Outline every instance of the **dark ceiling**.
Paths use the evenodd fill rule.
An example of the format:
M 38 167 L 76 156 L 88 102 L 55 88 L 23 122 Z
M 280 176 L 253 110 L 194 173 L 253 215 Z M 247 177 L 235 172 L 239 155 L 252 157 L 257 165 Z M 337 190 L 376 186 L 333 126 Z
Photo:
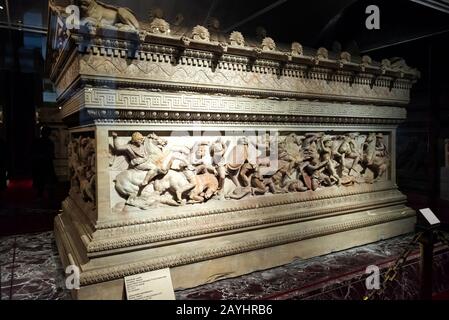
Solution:
M 140 20 L 148 20 L 151 8 L 159 8 L 163 10 L 165 19 L 170 21 L 179 13 L 183 14 L 187 25 L 206 24 L 208 17 L 218 18 L 222 30 L 228 33 L 236 29 L 249 37 L 255 36 L 257 26 L 265 27 L 268 35 L 281 42 L 298 41 L 308 46 L 332 45 L 334 41 L 346 42 L 355 41 L 363 51 L 389 40 L 402 40 L 442 30 L 449 29 L 449 0 L 441 0 L 317 0 L 309 1 L 287 0 L 260 0 L 256 1 L 224 0 L 103 0 L 113 5 L 130 7 Z M 14 26 L 24 26 L 42 30 L 46 29 L 47 13 L 47 0 L 0 0 L 0 6 L 4 8 L 0 13 L 0 24 L 4 27 L 9 23 Z M 367 16 L 364 9 L 371 4 L 379 5 L 381 16 L 381 31 L 366 32 L 364 22 Z M 74 0 L 55 0 L 62 5 L 71 4 Z M 434 6 L 439 3 L 439 7 Z
M 263 27 L 268 35 L 277 42 L 290 43 L 296 40 L 306 46 L 316 48 L 322 46 L 335 51 L 346 50 L 355 55 L 372 52 L 378 49 L 439 33 L 443 33 L 449 31 L 449 0 L 317 0 L 309 1 L 287 0 L 260 0 L 256 1 L 226 0 L 102 0 L 107 3 L 130 8 L 141 21 L 148 21 L 151 9 L 158 8 L 163 10 L 165 19 L 170 22 L 180 13 L 184 16 L 184 24 L 188 26 L 207 25 L 208 18 L 214 17 L 220 21 L 221 29 L 226 35 L 235 30 L 240 31 L 248 38 L 255 38 L 257 27 Z M 48 2 L 44 0 L 0 0 L 0 40 L 16 39 L 14 46 L 22 46 L 25 51 L 30 45 L 36 49 L 46 43 L 38 38 L 45 37 L 47 25 L 47 10 Z M 368 16 L 365 12 L 366 7 L 373 4 L 380 8 L 380 30 L 366 30 L 365 21 Z M 78 0 L 54 0 L 62 7 Z M 10 29 L 24 33 L 21 35 L 12 35 L 6 31 Z M 4 52 L 12 51 L 6 47 L 0 48 Z
M 163 9 L 165 20 L 173 20 L 176 15 L 180 13 L 184 15 L 186 24 L 193 26 L 197 24 L 206 25 L 208 17 L 215 17 L 220 21 L 221 29 L 227 33 L 236 30 L 243 32 L 247 37 L 255 37 L 257 27 L 265 27 L 267 35 L 273 37 L 276 41 L 288 43 L 298 41 L 307 46 L 315 47 L 325 46 L 331 49 L 335 41 L 341 42 L 343 46 L 349 45 L 363 51 L 399 41 L 404 41 L 436 32 L 449 29 L 449 0 L 317 0 L 309 1 L 287 0 L 260 0 L 256 1 L 224 0 L 104 0 L 111 4 L 128 7 L 133 10 L 140 20 L 148 20 L 151 9 L 156 8 Z M 365 11 L 367 6 L 374 4 L 379 7 L 381 16 L 381 30 L 368 31 L 364 26 L 367 15 Z M 439 7 L 435 8 L 435 3 L 440 3 Z
M 183 14 L 188 24 L 192 25 L 199 24 L 206 24 L 207 17 L 214 17 L 218 19 L 222 30 L 229 32 L 236 30 L 240 31 L 249 36 L 255 36 L 257 26 L 262 26 L 267 30 L 267 34 L 280 41 L 291 42 L 294 36 L 304 43 L 312 43 L 316 37 L 327 23 L 344 8 L 357 0 L 316 0 L 312 1 L 278 0 L 263 0 L 253 1 L 231 0 L 159 0 L 141 1 L 109 0 L 109 2 L 130 7 L 142 19 L 147 19 L 151 8 L 158 7 L 162 9 L 167 20 L 172 20 L 178 12 Z

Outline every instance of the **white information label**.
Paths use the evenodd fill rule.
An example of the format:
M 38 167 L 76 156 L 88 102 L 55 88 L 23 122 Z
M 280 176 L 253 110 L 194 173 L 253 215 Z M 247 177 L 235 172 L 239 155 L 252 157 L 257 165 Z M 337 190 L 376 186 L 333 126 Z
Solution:
M 125 278 L 125 282 L 126 292 L 128 300 L 175 300 L 175 296 L 169 268 L 163 269 L 126 277 Z
M 423 209 L 418 210 L 421 212 L 421 213 L 426 219 L 430 225 L 433 225 L 440 224 L 440 221 L 435 215 L 432 211 L 431 209 L 427 208 Z

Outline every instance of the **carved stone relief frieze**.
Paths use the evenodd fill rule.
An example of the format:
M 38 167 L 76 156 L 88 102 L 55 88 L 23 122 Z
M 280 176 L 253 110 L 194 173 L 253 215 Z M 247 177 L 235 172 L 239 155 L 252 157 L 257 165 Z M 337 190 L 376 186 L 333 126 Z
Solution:
M 62 73 L 60 77 L 56 82 L 56 92 L 59 97 L 75 80 L 79 75 L 80 69 L 79 65 L 79 61 L 75 58 L 67 67 L 64 73 Z
M 276 68 L 259 66 L 254 66 L 251 72 L 246 71 L 246 66 L 239 66 L 224 62 L 220 62 L 214 71 L 210 67 L 212 62 L 208 60 L 185 59 L 185 64 L 173 65 L 170 60 L 165 63 L 161 61 L 150 61 L 135 59 L 130 62 L 120 57 L 107 57 L 89 54 L 81 56 L 80 63 L 81 73 L 89 77 L 96 77 L 102 75 L 114 76 L 120 78 L 146 80 L 160 86 L 162 82 L 165 86 L 170 84 L 176 87 L 195 85 L 196 90 L 203 90 L 212 86 L 218 91 L 234 90 L 245 91 L 249 94 L 256 94 L 266 90 L 292 96 L 315 97 L 326 97 L 339 98 L 347 97 L 350 91 L 351 97 L 347 99 L 359 99 L 375 101 L 390 101 L 396 103 L 407 103 L 409 98 L 409 87 L 405 84 L 401 85 L 399 79 L 393 88 L 382 84 L 382 77 L 375 80 L 374 84 L 380 84 L 372 86 L 373 82 L 372 78 L 359 79 L 357 83 L 350 83 L 350 79 L 346 81 L 338 81 L 338 76 L 333 80 L 324 74 L 297 70 L 283 70 L 284 75 L 280 77 Z
M 163 134 L 134 132 L 131 136 L 112 132 L 110 139 L 110 166 L 112 202 L 111 206 L 117 208 L 135 207 L 143 210 L 154 207 L 192 205 L 213 201 L 238 200 L 272 194 L 280 194 L 300 192 L 318 192 L 323 189 L 332 188 L 336 190 L 350 186 L 376 183 L 389 180 L 390 161 L 389 136 L 379 132 L 352 132 L 344 133 L 322 132 L 267 132 L 256 135 L 208 136 L 198 137 L 191 136 L 183 137 Z
M 79 199 L 86 203 L 89 203 L 95 206 L 96 200 L 96 152 L 95 139 L 90 137 L 89 135 L 80 135 L 76 137 L 72 137 L 72 139 L 68 145 L 68 157 L 69 175 L 71 186 L 70 192 L 79 195 Z

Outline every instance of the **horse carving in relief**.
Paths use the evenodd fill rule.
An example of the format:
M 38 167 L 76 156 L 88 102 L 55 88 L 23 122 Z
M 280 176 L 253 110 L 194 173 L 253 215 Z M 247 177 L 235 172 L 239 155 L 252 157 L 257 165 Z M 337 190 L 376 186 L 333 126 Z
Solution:
M 166 142 L 162 139 L 155 135 L 149 135 L 144 143 L 147 155 L 150 155 L 152 162 L 158 169 L 158 175 L 151 179 L 150 183 L 144 183 L 147 176 L 148 172 L 144 170 L 135 168 L 130 168 L 118 174 L 115 180 L 115 187 L 118 193 L 123 197 L 127 199 L 127 204 L 140 207 L 149 205 L 147 201 L 143 206 L 141 203 L 146 201 L 145 198 L 155 199 L 167 193 L 173 194 L 172 198 L 159 198 L 160 202 L 166 204 L 175 206 L 184 203 L 183 198 L 187 198 L 188 203 L 199 203 L 209 199 L 216 194 L 218 187 L 218 180 L 215 175 L 208 172 L 199 173 L 195 176 L 193 185 L 188 179 L 186 175 L 182 172 L 172 169 L 174 160 L 183 160 L 178 156 L 176 151 L 164 149 Z M 147 191 L 152 189 L 154 191 Z

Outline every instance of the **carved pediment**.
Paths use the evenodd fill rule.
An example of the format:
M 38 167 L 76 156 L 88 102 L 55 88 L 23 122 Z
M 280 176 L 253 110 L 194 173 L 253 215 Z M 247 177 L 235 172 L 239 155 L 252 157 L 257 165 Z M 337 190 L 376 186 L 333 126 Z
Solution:
M 58 58 L 62 55 L 69 56 L 72 51 L 77 50 L 79 60 L 102 57 L 115 66 L 121 64 L 129 66 L 118 73 L 112 71 L 101 75 L 103 80 L 110 76 L 115 83 L 117 76 L 133 86 L 141 83 L 142 77 L 141 72 L 145 71 L 144 83 L 160 77 L 146 70 L 159 70 L 161 74 L 167 74 L 174 88 L 187 86 L 193 91 L 211 84 L 216 88 L 223 88 L 222 93 L 231 93 L 236 88 L 248 95 L 301 96 L 309 95 L 306 87 L 314 87 L 313 91 L 318 93 L 315 98 L 325 98 L 329 91 L 337 91 L 349 101 L 358 96 L 358 92 L 362 90 L 368 95 L 376 96 L 376 101 L 407 104 L 409 89 L 419 76 L 419 72 L 407 66 L 404 60 L 396 58 L 381 63 L 374 61 L 368 56 L 353 57 L 348 53 L 332 54 L 325 47 L 314 50 L 305 50 L 299 42 L 293 42 L 289 49 L 285 50 L 285 46 L 276 43 L 275 39 L 264 36 L 255 46 L 253 41 L 247 41 L 242 33 L 234 31 L 229 35 L 223 35 L 219 33 L 218 21 L 210 21 L 211 30 L 199 25 L 192 28 L 183 27 L 180 18 L 165 17 L 162 13 L 152 13 L 149 21 L 138 21 L 129 9 L 109 6 L 95 0 L 82 0 L 83 4 L 79 29 L 67 30 L 64 20 L 67 15 L 62 7 L 51 7 L 49 44 L 51 59 L 49 59 L 55 80 L 65 60 Z M 177 76 L 188 73 L 186 81 Z M 84 75 L 84 78 L 95 79 L 95 75 Z M 234 81 L 236 87 L 226 89 Z M 168 21 L 173 21 L 173 30 Z M 99 19 L 105 15 L 109 19 Z M 251 79 L 258 81 L 245 81 Z

